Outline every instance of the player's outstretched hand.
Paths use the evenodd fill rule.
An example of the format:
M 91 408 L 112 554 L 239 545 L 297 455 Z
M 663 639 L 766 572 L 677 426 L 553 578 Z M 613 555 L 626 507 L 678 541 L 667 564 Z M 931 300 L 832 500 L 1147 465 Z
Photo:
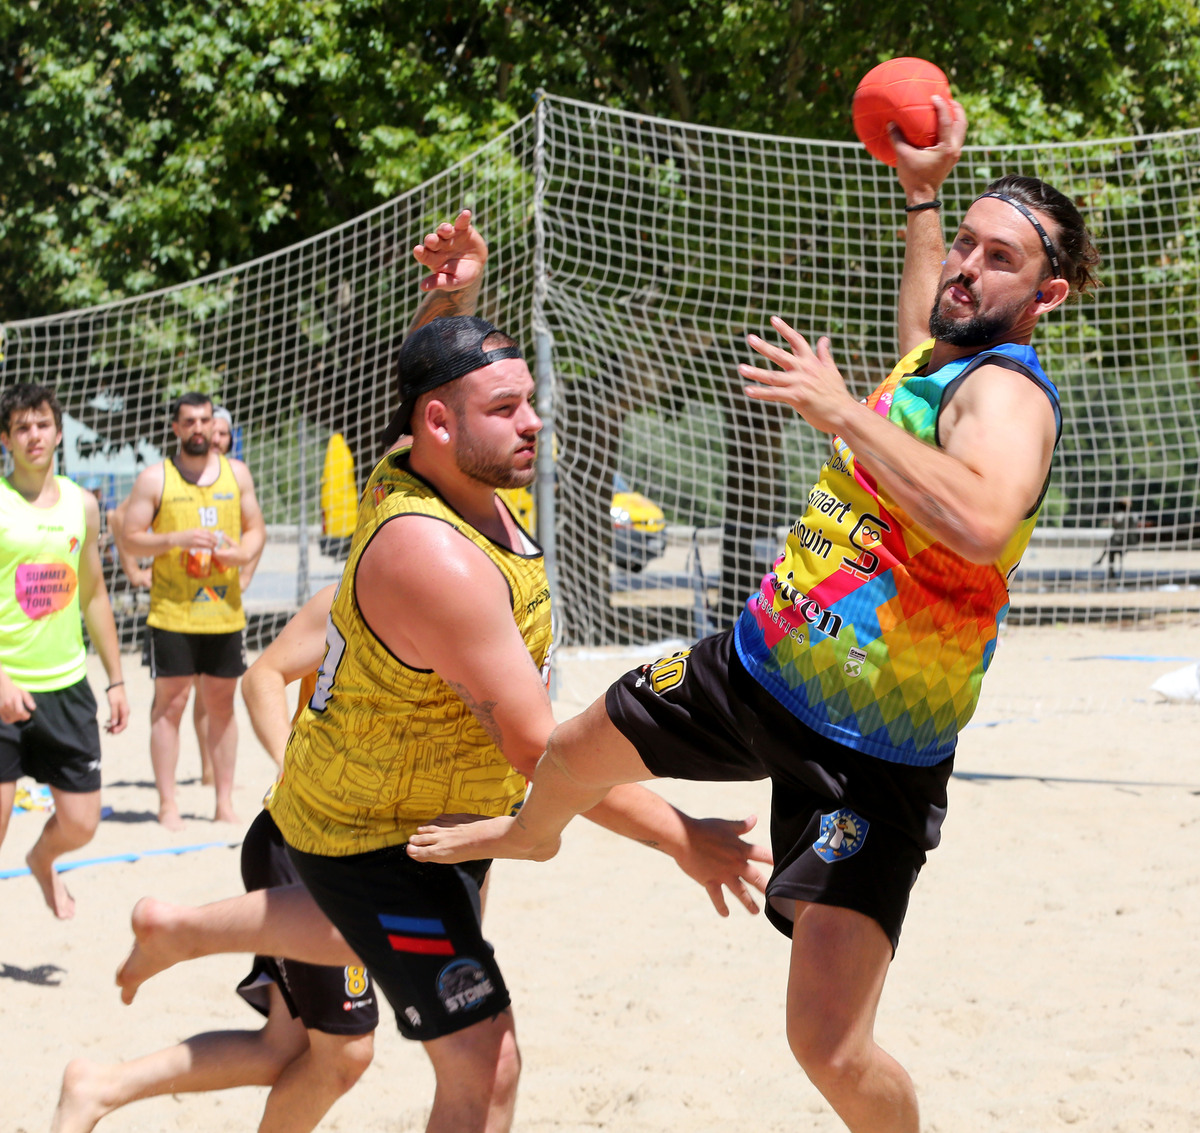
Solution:
M 964 108 L 956 101 L 933 96 L 932 100 L 938 115 L 938 142 L 929 147 L 914 147 L 906 141 L 903 134 L 894 123 L 889 124 L 889 133 L 897 154 L 897 173 L 900 184 L 907 194 L 935 195 L 960 157 L 967 130 L 967 120 Z
M 758 819 L 752 815 L 739 821 L 715 818 L 697 819 L 680 813 L 687 831 L 687 847 L 674 858 L 682 870 L 705 888 L 718 914 L 724 917 L 730 915 L 724 894 L 726 889 L 752 914 L 760 911 L 751 889 L 765 895 L 767 875 L 753 863 L 773 864 L 773 856 L 768 848 L 745 841 L 741 836 L 754 828 Z
M 471 211 L 463 210 L 453 223 L 444 222 L 413 249 L 413 257 L 431 273 L 419 283 L 420 291 L 455 291 L 480 282 L 488 254 L 486 241 L 471 223 Z
M 779 402 L 791 406 L 812 426 L 826 433 L 836 433 L 847 410 L 856 403 L 832 357 L 829 340 L 822 337 L 813 351 L 806 339 L 781 318 L 773 316 L 770 324 L 784 339 L 788 349 L 769 343 L 754 334 L 746 336 L 749 346 L 780 369 L 767 369 L 746 364 L 738 365 L 739 376 L 759 384 L 745 388 L 751 399 Z

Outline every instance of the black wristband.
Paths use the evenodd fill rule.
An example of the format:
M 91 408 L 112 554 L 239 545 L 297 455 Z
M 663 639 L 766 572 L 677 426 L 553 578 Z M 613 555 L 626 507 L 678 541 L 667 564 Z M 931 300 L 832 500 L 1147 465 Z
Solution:
M 126 683 L 122 680 L 108 685 L 105 691 L 106 693 L 117 687 L 123 686 Z
M 909 214 L 930 209 L 940 209 L 941 205 L 941 201 L 937 199 L 912 205 L 906 205 L 904 211 Z

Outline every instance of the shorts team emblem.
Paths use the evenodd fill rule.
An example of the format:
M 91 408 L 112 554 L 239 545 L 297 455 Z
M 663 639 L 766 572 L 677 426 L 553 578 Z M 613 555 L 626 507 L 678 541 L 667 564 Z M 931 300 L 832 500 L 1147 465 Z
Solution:
M 813 849 L 821 859 L 829 863 L 834 863 L 851 857 L 861 848 L 869 829 L 869 822 L 848 809 L 843 808 L 821 816 L 819 836 L 813 844 Z

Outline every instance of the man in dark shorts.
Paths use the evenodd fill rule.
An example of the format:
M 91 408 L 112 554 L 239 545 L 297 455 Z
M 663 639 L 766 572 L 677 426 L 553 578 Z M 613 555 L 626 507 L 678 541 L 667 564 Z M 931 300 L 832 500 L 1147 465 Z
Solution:
M 427 1128 L 432 1133 L 504 1133 L 512 1125 L 520 1063 L 509 993 L 480 922 L 486 863 L 449 866 L 414 862 L 403 853 L 409 831 L 447 809 L 485 808 L 492 814 L 511 813 L 554 724 L 547 684 L 552 632 L 543 554 L 495 492 L 532 481 L 540 421 L 532 407 L 533 379 L 513 340 L 473 315 L 486 248 L 465 214 L 427 238 L 414 254 L 431 273 L 421 285 L 429 294 L 396 360 L 402 401 L 384 445 L 411 431 L 412 444 L 396 443 L 376 465 L 364 491 L 350 557 L 318 640 L 325 650 L 314 686 L 301 700 L 280 777 L 266 802 L 305 886 L 252 894 L 193 909 L 144 899 L 133 910 L 136 945 L 116 977 L 127 1003 L 145 979 L 181 960 L 220 951 L 252 951 L 338 964 L 358 956 L 392 1007 L 402 1035 L 423 1043 L 437 1080 Z M 724 885 L 737 892 L 751 911 L 765 851 L 740 839 L 754 821 L 696 820 L 640 786 L 619 787 L 588 818 L 672 856 L 725 914 Z
M 61 919 L 74 916 L 74 901 L 52 865 L 58 857 L 91 841 L 100 817 L 101 751 L 96 702 L 87 680 L 81 614 L 106 670 L 110 733 L 122 732 L 129 718 L 117 635 L 98 548 L 99 506 L 95 496 L 54 473 L 55 452 L 61 440 L 62 409 L 52 389 L 22 383 L 5 390 L 0 399 L 0 442 L 12 457 L 13 471 L 0 481 L 0 841 L 2 845 L 15 800 L 16 781 L 24 774 L 49 785 L 56 809 L 25 859 L 51 910 Z
M 624 677 L 582 715 L 557 727 L 537 768 L 529 799 L 517 817 L 425 827 L 410 838 L 409 854 L 429 863 L 510 856 L 543 859 L 556 851 L 562 827 L 613 785 L 660 776 L 722 780 L 772 778 L 775 870 L 767 889 L 770 919 L 792 942 L 786 1013 L 789 1044 L 798 1062 L 849 1128 L 860 1133 L 918 1133 L 916 1093 L 906 1071 L 874 1042 L 876 1013 L 915 877 L 940 835 L 957 736 L 973 712 L 1008 604 L 1007 580 L 1028 544 L 1045 492 L 1061 425 L 1057 393 L 1028 343 L 1040 317 L 1095 283 L 1096 249 L 1073 202 L 1037 179 L 1015 176 L 994 181 L 969 209 L 948 252 L 943 243 L 937 192 L 959 155 L 967 127 L 961 107 L 938 98 L 939 144 L 916 150 L 893 130 L 908 220 L 899 309 L 900 363 L 864 402 L 852 397 L 823 338 L 815 350 L 781 318 L 771 320 L 786 349 L 749 335 L 749 345 L 779 369 L 739 366 L 749 397 L 789 405 L 832 440 L 832 451 L 781 554 L 731 630 Z
M 213 405 L 207 394 L 192 392 L 183 394 L 172 407 L 172 429 L 180 445 L 175 455 L 144 470 L 136 480 L 117 536 L 123 556 L 153 559 L 145 656 L 156 686 L 151 715 L 151 757 L 159 799 L 158 821 L 174 831 L 183 828 L 175 793 L 181 721 L 197 675 L 197 697 L 203 702 L 216 798 L 214 821 L 236 822 L 232 798 L 238 734 L 233 709 L 236 682 L 245 669 L 240 569 L 256 562 L 265 542 L 265 527 L 249 470 L 242 461 L 220 454 L 213 445 Z

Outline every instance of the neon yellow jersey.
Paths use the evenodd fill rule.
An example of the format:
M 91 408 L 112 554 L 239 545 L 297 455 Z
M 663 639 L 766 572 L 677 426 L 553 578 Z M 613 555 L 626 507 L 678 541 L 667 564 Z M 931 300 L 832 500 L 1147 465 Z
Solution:
M 245 628 L 246 620 L 241 601 L 239 569 L 222 567 L 218 552 L 198 552 L 174 547 L 168 552 L 154 558 L 148 624 L 168 631 L 193 634 L 232 633 Z M 240 489 L 227 458 L 219 456 L 219 477 L 209 486 L 198 486 L 185 481 L 172 460 L 165 460 L 163 495 L 151 529 L 158 533 L 168 533 L 202 527 L 213 529 L 240 543 L 241 535 Z
M 66 477 L 55 477 L 60 496 L 53 508 L 32 507 L 6 480 L 0 477 L 0 664 L 18 687 L 34 692 L 59 690 L 77 683 L 86 676 L 86 657 L 82 632 L 78 585 L 79 562 L 87 532 L 82 490 Z
M 284 769 L 266 804 L 288 844 L 304 852 L 339 857 L 406 842 L 418 826 L 443 813 L 510 814 L 522 803 L 526 785 L 460 697 L 434 672 L 409 668 L 383 645 L 361 617 L 355 592 L 357 565 L 375 533 L 385 524 L 405 515 L 427 515 L 444 521 L 485 552 L 505 578 L 512 596 L 512 614 L 533 660 L 547 676 L 552 644 L 549 592 L 540 549 L 530 541 L 524 554 L 492 542 L 452 510 L 427 483 L 407 470 L 407 449 L 390 453 L 375 467 L 364 492 L 351 551 L 327 624 L 327 646 L 314 691 L 297 718 L 288 745 Z M 470 603 L 470 594 L 456 600 Z

